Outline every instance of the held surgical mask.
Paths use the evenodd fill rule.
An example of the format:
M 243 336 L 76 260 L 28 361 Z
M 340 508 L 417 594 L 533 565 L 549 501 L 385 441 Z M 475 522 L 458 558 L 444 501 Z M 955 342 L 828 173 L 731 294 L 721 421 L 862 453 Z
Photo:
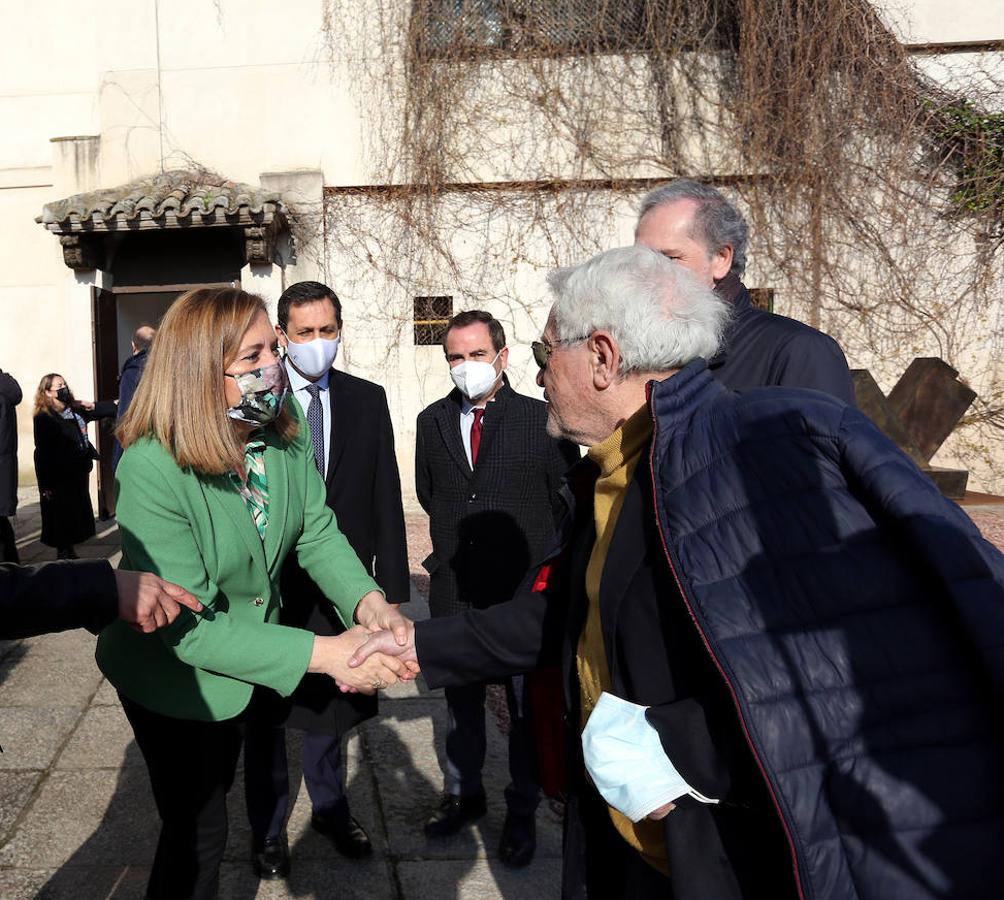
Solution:
M 596 787 L 607 803 L 636 823 L 661 807 L 687 794 L 704 803 L 719 802 L 704 796 L 688 785 L 667 756 L 657 731 L 645 718 L 646 707 L 631 703 L 604 691 L 591 714 L 582 735 L 585 765 Z
M 500 357 L 501 349 L 491 363 L 479 361 L 465 361 L 450 369 L 450 375 L 458 390 L 471 401 L 475 401 L 483 397 L 490 392 L 497 380 L 501 377 L 501 373 L 494 370 L 494 362 Z
M 228 416 L 233 419 L 255 425 L 266 425 L 274 421 L 281 413 L 289 388 L 288 381 L 284 365 L 280 362 L 237 375 L 226 373 L 224 376 L 233 378 L 243 398 L 239 404 L 228 409 Z
M 295 343 L 290 340 L 287 334 L 286 354 L 298 371 L 308 378 L 318 378 L 331 368 L 336 358 L 341 338 L 330 339 L 318 338 L 302 343 Z

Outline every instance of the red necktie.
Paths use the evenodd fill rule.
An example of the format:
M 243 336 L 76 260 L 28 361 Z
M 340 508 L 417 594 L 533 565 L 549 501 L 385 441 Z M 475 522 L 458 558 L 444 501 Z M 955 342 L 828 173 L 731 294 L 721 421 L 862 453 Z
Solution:
M 482 436 L 482 420 L 484 413 L 484 409 L 476 408 L 473 410 L 474 420 L 471 431 L 470 441 L 472 468 L 476 464 Z

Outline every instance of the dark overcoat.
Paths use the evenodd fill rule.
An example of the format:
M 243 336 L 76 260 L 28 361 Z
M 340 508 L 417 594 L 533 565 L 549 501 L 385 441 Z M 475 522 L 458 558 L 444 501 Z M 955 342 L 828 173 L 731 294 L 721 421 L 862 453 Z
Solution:
M 998 768 L 1004 753 L 1004 557 L 865 416 L 820 392 L 768 389 L 735 394 L 714 383 L 701 360 L 651 388 L 649 405 L 655 428 L 635 514 L 622 510 L 601 587 L 601 619 L 611 676 L 621 697 L 645 705 L 665 751 L 695 789 L 724 801 L 717 809 L 685 803 L 663 822 L 675 899 L 785 896 L 784 887 L 770 882 L 782 871 L 776 848 L 764 848 L 771 867 L 758 876 L 744 848 L 766 836 L 764 812 L 782 832 L 791 891 L 805 900 L 915 900 L 998 896 L 1004 875 L 1004 782 Z M 530 578 L 508 605 L 417 624 L 417 654 L 430 687 L 524 672 L 560 656 L 563 664 L 572 764 L 564 878 L 566 896 L 603 898 L 603 834 L 583 808 L 596 806 L 596 794 L 576 771 L 578 685 L 575 664 L 583 595 L 574 563 L 575 499 L 568 490 L 569 512 L 556 553 L 572 580 L 535 593 Z M 655 608 L 638 609 L 632 560 L 640 558 L 636 573 L 661 565 Z M 624 542 L 620 533 L 641 516 L 647 538 Z M 669 670 L 653 654 L 653 633 L 662 643 Z M 705 846 L 722 851 L 707 860 Z
M 385 592 L 389 603 L 403 603 L 409 600 L 410 581 L 399 472 L 396 459 L 393 429 L 384 388 L 343 372 L 331 370 L 327 396 L 331 406 L 331 433 L 328 468 L 326 472 L 327 504 L 335 513 L 339 527 L 365 567 Z M 377 712 L 377 698 L 358 694 L 342 694 L 327 675 L 307 674 L 293 695 L 285 724 L 315 732 L 341 734 Z M 330 602 L 292 556 L 283 567 L 280 584 L 282 600 L 280 623 L 307 629 L 321 635 L 341 634 L 344 629 Z
M 17 490 L 18 472 L 17 449 L 18 445 L 16 407 L 22 401 L 22 391 L 17 381 L 9 374 L 0 371 L 0 516 L 14 516 L 17 506 Z
M 89 487 L 89 474 L 98 455 L 93 445 L 81 432 L 76 419 L 66 419 L 48 412 L 40 412 L 34 416 L 35 468 L 40 495 L 40 506 L 42 519 L 41 542 L 52 547 L 66 547 L 82 542 L 95 534 L 94 516 Z M 116 409 L 114 402 L 97 402 L 91 411 L 80 407 L 76 412 L 86 421 L 114 416 Z
M 820 390 L 851 405 L 855 403 L 854 389 L 846 359 L 839 345 L 829 336 L 799 321 L 753 307 L 748 290 L 733 274 L 717 285 L 716 292 L 730 304 L 732 315 L 721 349 L 708 363 L 711 373 L 723 384 L 734 391 L 752 387 L 779 386 Z

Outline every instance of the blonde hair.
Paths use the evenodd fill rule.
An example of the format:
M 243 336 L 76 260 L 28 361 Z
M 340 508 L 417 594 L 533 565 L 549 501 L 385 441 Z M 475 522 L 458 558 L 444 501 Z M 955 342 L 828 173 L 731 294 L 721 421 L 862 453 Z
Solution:
M 258 314 L 267 311 L 262 297 L 234 288 L 203 289 L 186 292 L 172 304 L 158 329 L 139 387 L 116 433 L 123 448 L 146 436 L 158 440 L 170 453 L 179 466 L 206 475 L 218 475 L 243 466 L 244 446 L 228 415 L 224 394 L 224 371 L 235 361 L 244 335 Z M 284 409 L 272 426 L 285 442 L 292 440 L 297 432 L 296 420 Z
M 57 373 L 47 373 L 41 380 L 35 394 L 33 414 L 37 415 L 44 412 L 53 415 L 57 415 L 51 398 L 47 395 L 47 391 L 51 389 L 53 380 L 57 378 L 63 378 L 65 386 L 66 383 L 65 378 Z M 70 395 L 71 401 L 66 405 L 71 408 L 76 407 L 76 402 L 71 392 Z

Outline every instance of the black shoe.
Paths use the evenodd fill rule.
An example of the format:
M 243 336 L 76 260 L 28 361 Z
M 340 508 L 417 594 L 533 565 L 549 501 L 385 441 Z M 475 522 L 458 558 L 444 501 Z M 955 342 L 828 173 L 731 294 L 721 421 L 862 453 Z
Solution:
M 341 855 L 353 859 L 362 859 L 372 854 L 372 845 L 363 827 L 346 811 L 344 815 L 325 815 L 317 813 L 312 814 L 311 824 L 314 830 L 328 837 Z
M 260 850 L 253 848 L 252 859 L 254 873 L 259 879 L 270 880 L 284 878 L 289 875 L 291 866 L 287 842 L 285 836 L 279 838 L 266 840 Z
M 535 816 L 518 815 L 507 812 L 499 845 L 499 858 L 507 867 L 516 868 L 528 865 L 533 859 L 536 847 Z
M 486 812 L 486 799 L 484 791 L 466 796 L 460 796 L 444 793 L 438 807 L 425 824 L 425 835 L 432 837 L 445 837 L 456 833 L 462 826 L 483 816 Z

